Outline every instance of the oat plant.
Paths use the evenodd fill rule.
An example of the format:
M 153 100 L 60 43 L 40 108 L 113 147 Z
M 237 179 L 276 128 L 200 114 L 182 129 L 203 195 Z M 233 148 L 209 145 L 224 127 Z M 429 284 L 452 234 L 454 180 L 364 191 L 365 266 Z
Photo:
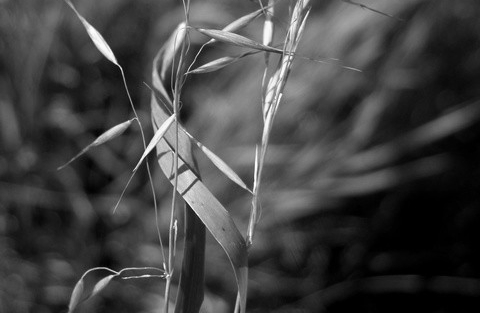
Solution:
M 297 50 L 310 12 L 311 4 L 309 0 L 291 1 L 290 16 L 284 33 L 279 44 L 274 44 L 274 14 L 277 3 L 271 0 L 265 5 L 258 1 L 259 9 L 237 19 L 221 29 L 210 29 L 189 24 L 190 0 L 183 0 L 184 19 L 161 48 L 153 61 L 151 95 L 151 116 L 155 134 L 147 145 L 141 122 L 131 99 L 123 70 L 109 46 L 100 34 L 77 10 L 70 0 L 65 0 L 77 16 L 95 45 L 102 54 L 119 68 L 134 117 L 106 131 L 60 169 L 66 166 L 91 148 L 107 142 L 119 136 L 135 121 L 139 126 L 144 147 L 144 152 L 133 170 L 132 177 L 152 151 L 156 149 L 156 157 L 159 166 L 173 187 L 169 225 L 168 252 L 159 263 L 163 264 L 161 268 L 146 267 L 142 268 L 128 268 L 117 271 L 102 267 L 90 269 L 80 279 L 74 289 L 70 301 L 69 312 L 73 312 L 81 302 L 99 293 L 114 279 L 156 278 L 165 279 L 164 306 L 159 311 L 170 312 L 172 277 L 179 274 L 180 280 L 175 301 L 174 312 L 199 312 L 203 299 L 205 244 L 205 234 L 207 229 L 224 250 L 230 261 L 238 289 L 235 312 L 246 312 L 248 279 L 248 250 L 254 243 L 255 230 L 260 216 L 260 198 L 262 177 L 272 129 L 295 57 L 344 67 L 339 63 L 299 56 Z M 263 120 L 263 129 L 256 150 L 252 189 L 225 162 L 187 131 L 181 123 L 179 116 L 182 100 L 182 91 L 190 75 L 198 75 L 219 70 L 247 57 L 264 57 L 265 65 L 262 80 L 262 97 L 258 101 Z M 247 233 L 243 236 L 229 213 L 203 182 L 192 151 L 196 146 L 223 174 L 252 196 Z M 195 63 L 205 46 L 218 43 L 236 46 L 247 51 L 233 56 L 225 56 L 199 66 Z M 184 209 L 185 241 L 181 273 L 175 273 L 178 220 L 177 197 L 181 197 L 185 204 Z M 239 30 L 259 18 L 264 18 L 263 39 L 261 43 L 238 34 Z M 191 64 L 186 64 L 187 56 L 190 52 L 189 35 L 193 32 L 204 34 L 206 42 L 199 50 Z M 158 225 L 158 215 L 153 182 L 147 162 L 145 161 L 152 190 L 160 248 L 163 254 L 163 244 Z M 103 272 L 101 280 L 86 283 L 92 272 Z M 165 82 L 171 82 L 172 90 L 167 91 Z M 277 63 L 273 64 L 272 54 L 278 55 Z

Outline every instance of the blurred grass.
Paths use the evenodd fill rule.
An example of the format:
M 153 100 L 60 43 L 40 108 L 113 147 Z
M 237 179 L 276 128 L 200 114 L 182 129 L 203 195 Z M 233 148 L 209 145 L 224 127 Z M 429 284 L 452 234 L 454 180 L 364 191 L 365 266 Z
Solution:
M 448 132 L 453 110 L 470 104 L 475 109 L 480 96 L 480 29 L 478 1 L 415 0 L 401 1 L 365 0 L 365 4 L 406 20 L 402 22 L 338 1 L 316 2 L 298 53 L 311 57 L 338 57 L 343 64 L 364 70 L 360 73 L 298 59 L 295 64 L 272 135 L 272 145 L 267 158 L 262 219 L 251 254 L 249 306 L 251 312 L 345 312 L 354 309 L 361 312 L 395 312 L 416 307 L 424 311 L 473 312 L 478 308 L 480 266 L 479 242 L 479 123 L 476 109 L 456 121 L 461 128 Z M 90 267 L 158 266 L 161 259 L 156 243 L 152 201 L 144 171 L 138 173 L 116 215 L 110 213 L 142 150 L 138 129 L 133 128 L 104 147 L 94 149 L 60 173 L 54 170 L 108 128 L 133 116 L 117 69 L 102 58 L 61 0 L 2 0 L 0 8 L 0 312 L 64 312 L 75 281 Z M 183 101 L 183 112 L 187 130 L 230 164 L 247 181 L 252 181 L 254 149 L 261 132 L 260 85 L 264 58 L 252 56 L 219 72 L 189 77 Z M 153 56 L 182 17 L 182 10 L 175 1 L 90 1 L 78 2 L 78 8 L 106 38 L 123 67 L 146 131 L 151 135 L 147 84 Z M 161 303 L 162 282 L 152 280 L 116 283 L 105 290 L 104 296 L 85 305 L 84 312 L 150 312 Z M 213 312 L 225 311 L 235 298 L 234 280 L 224 253 L 210 238 L 207 250 L 206 305 Z M 243 232 L 247 226 L 250 198 L 221 175 L 206 159 L 198 158 L 203 178 L 234 216 Z M 193 2 L 192 17 L 194 24 L 222 27 L 236 17 L 257 8 L 252 1 L 211 1 Z M 346 166 L 381 145 L 390 145 L 394 157 L 387 162 L 365 159 L 373 166 Z M 398 139 L 407 134 L 407 146 L 425 134 L 420 126 L 446 116 L 429 131 L 446 135 L 406 150 Z M 220 45 L 207 49 L 198 64 L 239 51 Z M 160 208 L 168 207 L 170 198 L 165 179 L 156 171 Z M 241 31 L 244 36 L 260 38 L 260 21 Z M 277 19 L 279 31 L 285 30 L 286 4 L 281 3 Z M 191 49 L 199 48 L 204 38 L 193 33 Z M 456 285 L 439 277 L 457 277 Z M 162 220 L 162 231 L 167 232 L 167 218 Z M 388 289 L 392 285 L 403 285 L 404 289 Z

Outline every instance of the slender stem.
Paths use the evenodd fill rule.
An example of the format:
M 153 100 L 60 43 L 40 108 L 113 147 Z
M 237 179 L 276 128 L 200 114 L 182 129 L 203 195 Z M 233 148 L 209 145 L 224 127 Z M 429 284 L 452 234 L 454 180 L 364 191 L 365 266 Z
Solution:
M 179 120 L 180 100 L 181 90 L 183 86 L 184 73 L 182 73 L 184 60 L 184 56 L 186 53 L 187 47 L 185 38 L 183 37 L 180 56 L 175 77 L 174 92 L 173 105 L 173 109 L 176 121 L 175 121 L 174 162 L 174 175 L 171 210 L 169 228 L 169 240 L 168 263 L 167 265 L 168 271 L 166 282 L 164 312 L 168 313 L 171 282 L 174 270 L 176 238 L 174 229 L 177 193 L 178 185 L 178 172 L 179 156 L 178 152 L 179 142 Z M 185 27 L 188 27 L 188 4 L 185 8 Z M 184 36 L 187 36 L 187 31 L 185 31 Z
M 158 209 L 156 197 L 155 189 L 151 172 L 150 167 L 148 161 L 148 157 L 146 157 L 146 162 L 145 162 L 149 179 L 152 194 L 154 205 L 155 216 L 156 224 L 157 235 L 159 240 L 161 251 L 163 259 L 164 264 L 166 259 L 165 257 L 164 250 L 159 227 L 158 216 Z M 137 123 L 139 126 L 143 144 L 144 150 L 146 147 L 146 142 L 142 124 L 136 110 L 131 97 L 127 84 L 124 72 L 122 67 L 118 66 L 121 72 L 122 77 L 125 88 L 131 107 L 136 119 Z M 130 182 L 131 178 L 129 181 Z

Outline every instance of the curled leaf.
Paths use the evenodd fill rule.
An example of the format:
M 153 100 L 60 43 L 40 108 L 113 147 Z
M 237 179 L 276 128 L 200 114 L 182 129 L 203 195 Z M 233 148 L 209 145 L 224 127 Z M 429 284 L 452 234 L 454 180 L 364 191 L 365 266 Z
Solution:
M 186 30 L 186 26 L 185 22 L 181 22 L 177 27 L 172 34 L 163 47 L 162 66 L 160 72 L 160 77 L 164 81 L 167 69 L 173 64 L 174 57 L 181 46 L 185 38 Z
M 65 0 L 67 4 L 71 7 L 78 17 L 83 25 L 94 44 L 101 53 L 109 60 L 116 65 L 120 66 L 118 63 L 116 58 L 113 52 L 101 34 L 89 23 L 87 21 L 77 10 L 70 0 Z
M 96 295 L 106 287 L 111 280 L 120 274 L 108 268 L 102 267 L 98 268 L 93 268 L 85 272 L 80 279 L 76 284 L 71 295 L 68 308 L 68 313 L 74 312 L 78 305 L 83 302 Z M 95 283 L 95 278 L 92 282 L 92 278 L 88 279 L 90 275 L 89 274 L 94 271 L 100 271 L 98 270 L 107 271 L 113 273 L 104 277 Z
M 183 198 L 195 212 L 200 219 L 216 240 L 222 247 L 226 253 L 231 263 L 235 276 L 240 295 L 240 299 L 242 312 L 245 312 L 248 273 L 247 260 L 247 250 L 245 241 L 239 231 L 229 213 L 218 200 L 200 180 L 192 158 L 190 144 L 191 141 L 182 126 L 179 124 L 178 141 L 179 169 L 177 190 Z M 158 162 L 164 173 L 173 185 L 174 177 L 171 173 L 171 166 L 173 163 L 174 152 L 173 148 L 176 136 L 172 129 L 158 142 L 157 149 L 157 154 Z M 165 108 L 159 105 L 153 94 L 151 100 L 153 122 L 155 129 L 165 121 L 169 115 Z
M 155 133 L 154 137 L 152 139 L 146 148 L 142 156 L 136 166 L 133 172 L 136 172 L 141 163 L 144 159 L 153 149 L 162 138 L 168 129 L 175 119 L 175 115 L 171 115 L 158 129 Z
M 107 142 L 121 135 L 131 124 L 134 119 L 131 119 L 115 126 L 111 128 L 96 138 L 97 139 L 87 146 L 80 152 L 63 165 L 57 168 L 57 170 L 61 170 L 67 166 L 79 157 L 88 151 L 93 147 L 98 146 Z

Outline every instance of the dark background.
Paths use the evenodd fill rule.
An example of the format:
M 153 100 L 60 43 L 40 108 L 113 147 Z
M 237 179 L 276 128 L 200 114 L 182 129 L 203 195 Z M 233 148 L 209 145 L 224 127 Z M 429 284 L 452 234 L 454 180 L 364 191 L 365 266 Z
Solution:
M 343 64 L 361 69 L 361 73 L 301 59 L 296 60 L 274 128 L 266 166 L 262 200 L 262 218 L 250 255 L 249 312 L 402 312 L 413 309 L 424 312 L 477 312 L 480 308 L 480 166 L 480 36 L 480 2 L 476 0 L 366 0 L 362 3 L 398 18 L 392 18 L 340 1 L 315 1 L 298 53 L 313 58 L 339 58 Z M 72 288 L 84 272 L 91 267 L 106 266 L 116 270 L 134 266 L 162 266 L 156 235 L 152 195 L 144 168 L 136 175 L 115 215 L 111 211 L 143 149 L 138 126 L 133 126 L 121 137 L 93 150 L 62 171 L 56 169 L 110 127 L 133 117 L 118 69 L 98 53 L 75 15 L 62 0 L 1 0 L 0 13 L 0 312 L 66 312 Z M 260 84 L 264 59 L 259 53 L 218 72 L 190 77 L 184 89 L 182 114 L 187 129 L 234 168 L 251 186 L 255 145 L 261 137 Z M 88 0 L 75 2 L 79 11 L 103 34 L 124 69 L 133 99 L 150 139 L 149 89 L 152 58 L 184 15 L 179 1 Z M 114 282 L 99 296 L 82 305 L 80 312 L 159 312 L 165 282 L 152 279 Z M 231 312 L 235 297 L 235 282 L 229 263 L 220 246 L 209 235 L 207 251 L 205 312 Z M 243 234 L 246 229 L 250 207 L 250 196 L 230 182 L 199 153 L 200 170 L 207 185 L 231 213 Z M 210 0 L 192 2 L 192 25 L 220 28 L 238 17 L 259 7 L 251 1 Z M 171 189 L 153 162 L 162 233 L 167 236 Z M 198 64 L 226 55 L 238 54 L 240 49 L 219 44 L 206 50 Z M 283 0 L 276 18 L 278 44 L 287 28 L 288 1 Z M 259 41 L 263 23 L 259 19 L 240 33 Z M 191 33 L 191 57 L 207 38 Z

